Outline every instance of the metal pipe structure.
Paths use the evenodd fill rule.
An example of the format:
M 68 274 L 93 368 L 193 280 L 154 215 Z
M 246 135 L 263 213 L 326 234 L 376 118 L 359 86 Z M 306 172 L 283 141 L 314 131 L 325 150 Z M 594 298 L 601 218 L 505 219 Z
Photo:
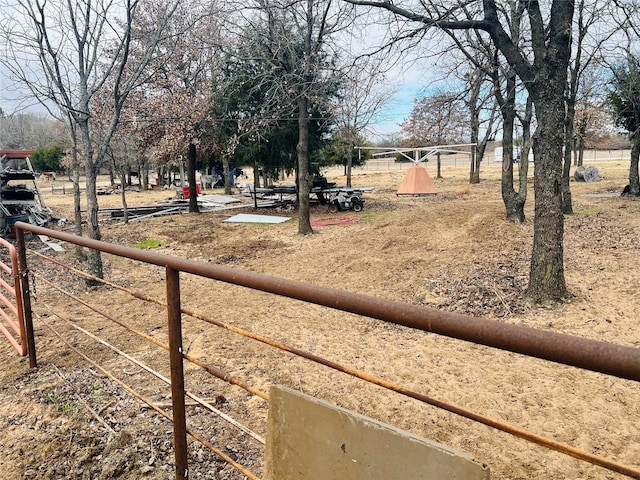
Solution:
M 166 280 L 169 348 L 173 415 L 174 443 L 175 468 L 176 472 L 175 476 L 176 480 L 188 480 L 187 442 L 184 375 L 183 362 L 182 330 L 179 270 L 166 266 Z
M 640 382 L 640 349 L 522 326 L 503 323 L 380 298 L 373 297 L 276 277 L 183 259 L 90 239 L 52 230 L 22 222 L 16 222 L 15 227 L 18 238 L 26 230 L 107 253 L 217 280 L 365 316 L 400 325 L 555 362 Z
M 17 343 L 6 329 L 1 324 L 0 327 L 7 338 L 17 352 L 22 356 L 27 356 L 27 337 L 25 329 L 25 325 L 23 303 L 17 253 L 15 246 L 4 239 L 0 238 L 0 244 L 8 250 L 11 260 L 11 268 L 0 261 L 0 269 L 11 275 L 14 281 L 13 287 L 0 278 L 0 284 L 15 300 L 15 306 L 1 294 L 0 297 L 9 310 L 16 315 L 17 323 L 13 322 L 4 311 L 0 312 L 11 327 L 20 337 L 20 344 Z

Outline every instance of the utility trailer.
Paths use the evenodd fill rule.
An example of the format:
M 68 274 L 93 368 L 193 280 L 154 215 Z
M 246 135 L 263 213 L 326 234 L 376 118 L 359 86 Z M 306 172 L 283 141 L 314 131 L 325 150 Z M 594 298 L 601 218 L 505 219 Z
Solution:
M 51 218 L 51 211 L 46 205 L 37 181 L 38 173 L 34 171 L 29 158 L 33 152 L 29 150 L 0 150 L 0 236 L 7 237 L 13 233 L 12 228 L 17 221 L 22 221 L 44 226 Z

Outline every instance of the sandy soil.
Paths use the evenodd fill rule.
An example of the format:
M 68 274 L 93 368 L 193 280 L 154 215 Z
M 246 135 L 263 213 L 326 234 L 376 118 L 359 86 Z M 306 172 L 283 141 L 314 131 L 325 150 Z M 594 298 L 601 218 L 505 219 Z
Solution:
M 157 252 L 331 287 L 636 347 L 640 347 L 637 242 L 640 232 L 640 202 L 615 196 L 626 183 L 626 164 L 613 161 L 597 164 L 604 179 L 594 184 L 572 183 L 575 215 L 566 219 L 565 269 L 572 297 L 556 307 L 535 308 L 524 301 L 532 239 L 533 192 L 529 198 L 525 225 L 506 223 L 500 195 L 499 166 L 485 166 L 480 185 L 468 185 L 466 170 L 447 166 L 437 184 L 439 195 L 421 198 L 395 196 L 403 171 L 355 171 L 354 186 L 375 186 L 362 213 L 346 212 L 347 224 L 318 226 L 314 235 L 298 236 L 296 219 L 276 225 L 222 223 L 234 211 L 156 217 L 125 225 L 106 219 L 102 225 L 104 240 L 131 246 L 150 240 L 161 242 Z M 263 335 L 473 411 L 640 469 L 640 385 L 400 327 L 183 275 L 183 306 L 225 323 Z M 71 327 L 66 318 L 168 376 L 167 355 L 90 310 L 72 303 L 37 277 L 35 309 L 39 368 L 30 372 L 27 361 L 16 356 L 5 341 L 0 343 L 0 387 L 4 401 L 0 408 L 0 465 L 5 479 L 112 478 L 173 479 L 171 425 L 67 348 L 44 324 L 52 325 L 62 336 L 129 385 L 160 406 L 171 398 L 169 387 Z M 626 478 L 321 367 L 187 317 L 184 330 L 186 352 L 264 392 L 274 383 L 283 384 L 470 453 L 489 466 L 494 479 L 611 479 Z M 166 342 L 166 315 L 161 307 L 142 302 L 112 287 L 87 288 L 82 280 L 31 255 L 32 269 L 122 322 L 159 341 Z M 235 387 L 225 385 L 193 366 L 186 367 L 186 386 L 264 437 L 267 403 Z M 261 476 L 263 447 L 259 443 L 209 415 L 200 407 L 189 407 L 189 424 L 225 453 Z M 162 300 L 164 296 L 164 270 L 105 255 L 105 277 L 116 283 Z M 191 479 L 245 478 L 195 442 L 190 447 Z M 71 217 L 71 195 L 52 195 L 48 183 L 43 185 L 47 202 L 60 217 Z M 128 193 L 129 205 L 144 205 L 174 197 L 171 191 Z M 67 244 L 65 253 L 46 252 L 51 257 L 81 266 Z M 119 206 L 119 196 L 100 197 L 102 208 Z M 316 206 L 311 219 L 330 217 L 325 206 Z M 328 172 L 329 181 L 344 182 L 339 171 Z M 291 212 L 265 211 L 257 213 L 294 216 Z M 43 246 L 35 241 L 30 245 L 35 251 Z

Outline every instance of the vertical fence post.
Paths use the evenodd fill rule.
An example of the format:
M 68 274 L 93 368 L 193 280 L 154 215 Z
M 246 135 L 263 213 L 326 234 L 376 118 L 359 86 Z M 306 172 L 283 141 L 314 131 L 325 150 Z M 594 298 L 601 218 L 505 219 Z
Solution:
M 170 361 L 174 437 L 175 475 L 176 480 L 188 480 L 187 446 L 186 429 L 185 398 L 181 318 L 179 271 L 166 266 L 166 279 L 168 314 L 168 326 Z
M 30 296 L 30 292 L 26 254 L 26 247 L 24 235 L 24 231 L 15 224 L 16 243 L 18 256 L 18 263 L 21 288 L 21 293 L 16 292 L 16 296 L 21 294 L 24 314 L 24 323 L 27 342 L 27 346 L 29 358 L 30 368 L 37 368 L 37 363 L 33 323 Z

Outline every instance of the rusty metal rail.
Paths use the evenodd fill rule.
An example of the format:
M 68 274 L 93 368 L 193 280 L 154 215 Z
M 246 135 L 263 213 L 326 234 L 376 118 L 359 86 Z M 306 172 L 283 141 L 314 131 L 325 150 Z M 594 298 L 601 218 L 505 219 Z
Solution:
M 640 381 L 640 349 L 522 326 L 509 324 L 403 303 L 275 277 L 148 252 L 55 231 L 21 222 L 16 222 L 16 229 L 29 231 L 115 255 L 161 266 L 171 270 L 180 271 L 237 285 L 365 316 L 408 327 L 542 359 L 635 381 Z
M 0 330 L 5 336 L 9 342 L 19 355 L 23 356 L 27 356 L 27 338 L 25 326 L 19 270 L 17 254 L 15 246 L 4 239 L 0 238 L 0 244 L 8 251 L 11 261 L 11 266 L 0 261 L 0 270 L 13 278 L 13 285 L 7 282 L 4 278 L 0 277 L 0 286 L 2 290 L 8 293 L 12 300 L 0 292 L 0 301 L 5 306 L 9 313 L 4 309 L 0 308 L 0 315 L 13 333 L 0 322 Z M 9 314 L 13 314 L 13 319 Z
M 471 342 L 640 382 L 640 349 L 617 345 L 466 316 L 337 290 L 239 270 L 217 265 L 211 265 L 88 239 L 18 222 L 16 227 L 19 243 L 24 248 L 23 229 L 123 257 L 164 267 L 166 271 L 167 305 L 169 320 L 169 347 L 171 368 L 176 476 L 178 480 L 187 479 L 186 448 L 186 420 L 184 416 L 184 380 L 182 362 L 186 357 L 182 348 L 181 314 L 186 312 L 181 307 L 179 273 L 184 272 L 282 296 L 328 307 Z M 607 462 L 595 461 L 591 458 L 591 462 L 636 478 L 640 478 L 638 470 Z M 560 451 L 584 459 L 583 454 L 555 448 Z M 516 435 L 544 445 L 549 442 L 540 442 L 525 435 Z M 26 271 L 26 259 L 20 266 L 22 271 Z M 420 399 L 435 405 L 433 399 Z M 22 260 L 23 251 L 19 251 Z

